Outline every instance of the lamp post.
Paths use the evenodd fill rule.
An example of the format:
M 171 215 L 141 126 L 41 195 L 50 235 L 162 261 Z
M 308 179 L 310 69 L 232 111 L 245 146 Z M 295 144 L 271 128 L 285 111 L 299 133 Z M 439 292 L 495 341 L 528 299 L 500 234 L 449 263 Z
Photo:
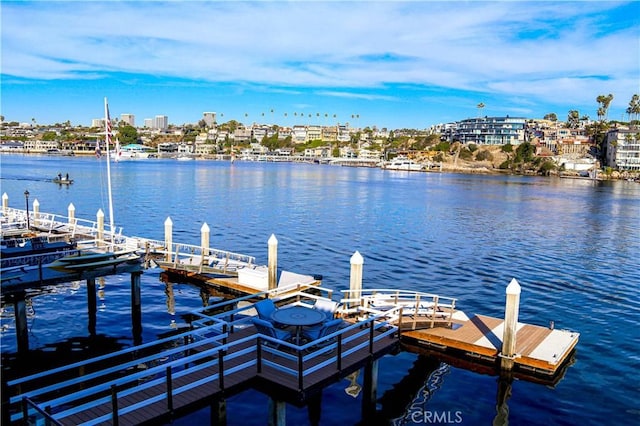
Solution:
M 30 229 L 29 214 L 29 191 L 25 189 L 24 196 L 25 194 L 26 206 L 27 225 L 27 231 L 31 230 Z

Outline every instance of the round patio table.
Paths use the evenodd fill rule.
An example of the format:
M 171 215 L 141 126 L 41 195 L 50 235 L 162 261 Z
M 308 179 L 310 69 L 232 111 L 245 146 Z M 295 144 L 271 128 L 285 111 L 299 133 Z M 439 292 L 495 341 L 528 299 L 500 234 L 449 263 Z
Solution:
M 310 308 L 302 306 L 294 306 L 292 307 L 276 309 L 271 315 L 272 320 L 280 324 L 296 327 L 295 343 L 299 345 L 300 339 L 300 331 L 303 326 L 311 326 L 320 324 L 325 321 L 326 316 L 323 312 Z

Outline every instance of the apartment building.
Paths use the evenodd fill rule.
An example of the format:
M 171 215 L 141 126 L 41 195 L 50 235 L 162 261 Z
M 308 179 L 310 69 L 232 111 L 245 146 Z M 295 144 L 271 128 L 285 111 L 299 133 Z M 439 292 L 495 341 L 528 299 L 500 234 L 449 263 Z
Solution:
M 454 138 L 463 143 L 472 143 L 486 145 L 500 145 L 511 144 L 516 145 L 525 142 L 525 129 L 526 119 L 519 117 L 483 117 L 466 119 L 458 122 Z
M 135 115 L 133 114 L 129 114 L 125 113 L 120 115 L 120 122 L 131 126 L 135 127 Z
M 605 162 L 607 166 L 620 170 L 633 171 L 640 171 L 640 128 L 624 129 L 618 128 L 610 130 L 607 134 L 606 145 L 606 155 Z

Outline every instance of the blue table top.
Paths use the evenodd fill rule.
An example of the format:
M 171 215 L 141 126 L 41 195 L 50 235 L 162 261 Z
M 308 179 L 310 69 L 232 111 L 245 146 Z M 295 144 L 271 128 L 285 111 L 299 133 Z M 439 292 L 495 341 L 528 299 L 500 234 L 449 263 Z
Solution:
M 326 319 L 326 315 L 322 312 L 314 309 L 302 306 L 292 306 L 294 307 L 281 308 L 274 311 L 271 315 L 272 320 L 281 324 L 295 326 L 308 326 L 322 323 Z

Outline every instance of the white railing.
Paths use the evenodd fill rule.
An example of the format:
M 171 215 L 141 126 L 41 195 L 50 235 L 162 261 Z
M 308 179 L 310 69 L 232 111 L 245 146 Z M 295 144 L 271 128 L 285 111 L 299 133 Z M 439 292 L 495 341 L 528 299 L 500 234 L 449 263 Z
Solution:
M 360 289 L 356 290 L 343 290 L 344 297 L 341 301 L 345 315 L 357 315 L 363 312 L 375 315 L 395 310 L 394 320 L 415 329 L 418 324 L 425 321 L 432 327 L 437 323 L 444 323 L 451 325 L 457 299 L 418 291 L 391 289 Z
M 237 339 L 231 338 L 235 330 L 251 326 L 251 305 L 234 308 L 213 316 L 206 315 L 205 309 L 226 309 L 226 305 L 237 303 L 248 297 L 225 302 L 194 312 L 199 319 L 191 323 L 195 328 L 191 331 L 49 371 L 10 381 L 6 386 L 19 391 L 8 400 L 13 407 L 22 403 L 22 410 L 13 413 L 10 420 L 15 421 L 38 412 L 50 412 L 53 419 L 60 421 L 67 417 L 83 412 L 91 412 L 93 408 L 111 403 L 111 412 L 92 420 L 87 425 L 116 420 L 119 416 L 155 402 L 166 401 L 166 411 L 171 413 L 173 398 L 207 383 L 216 382 L 221 391 L 225 391 L 224 378 L 236 372 L 250 368 L 258 374 L 265 368 L 272 368 L 296 379 L 299 389 L 303 389 L 309 375 L 321 369 L 334 369 L 339 372 L 345 358 L 355 353 L 361 353 L 365 360 L 374 355 L 376 345 L 384 339 L 390 339 L 389 345 L 396 340 L 398 328 L 388 319 L 395 311 L 369 316 L 366 320 L 355 323 L 345 323 L 342 329 L 314 341 L 301 345 L 275 339 L 256 332 Z M 318 294 L 308 292 L 312 287 L 299 284 L 280 290 L 278 303 L 298 304 L 321 298 Z M 178 386 L 175 380 L 201 370 L 212 371 L 201 379 Z M 118 407 L 119 399 L 135 393 L 144 396 L 143 400 L 126 407 Z M 45 378 L 51 384 L 20 393 L 19 389 L 29 388 L 35 383 L 41 383 Z M 233 358 L 245 357 L 241 364 L 231 367 Z M 150 393 L 151 388 L 159 387 L 161 391 Z M 121 359 L 115 363 L 108 359 Z M 64 379 L 56 380 L 59 374 Z M 109 367 L 96 368 L 102 365 Z
M 132 236 L 124 236 L 122 227 L 115 227 L 112 231 L 109 225 L 105 225 L 103 229 L 99 229 L 98 221 L 94 221 L 48 213 L 29 211 L 28 218 L 26 210 L 10 208 L 0 210 L 0 232 L 6 236 L 10 234 L 20 235 L 30 231 L 39 231 L 46 234 L 50 238 L 60 239 L 64 236 L 77 242 L 79 247 L 86 249 L 100 247 L 104 247 L 114 251 L 144 251 L 166 259 L 176 267 L 194 267 L 202 271 L 206 267 L 224 271 L 233 271 L 245 267 L 253 267 L 255 263 L 255 257 L 213 248 L 172 242 L 171 247 L 167 248 L 166 243 L 162 241 Z M 27 231 L 27 223 L 31 229 Z

